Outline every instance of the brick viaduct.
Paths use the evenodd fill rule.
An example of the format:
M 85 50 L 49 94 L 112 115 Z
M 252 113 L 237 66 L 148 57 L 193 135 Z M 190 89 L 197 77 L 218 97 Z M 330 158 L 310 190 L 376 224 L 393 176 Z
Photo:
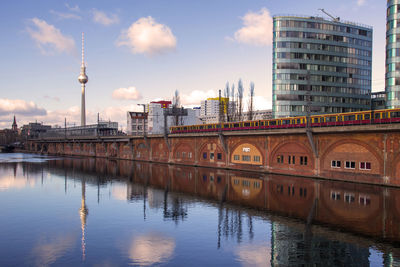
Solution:
M 356 182 L 396 186 L 400 186 L 400 124 L 383 124 L 356 126 L 313 128 L 311 132 L 304 129 L 290 129 L 226 132 L 221 133 L 171 134 L 167 137 L 163 136 L 128 136 L 70 139 L 43 139 L 31 140 L 27 142 L 27 151 L 45 153 L 53 155 L 82 156 L 134 160 L 240 170 L 246 170 L 282 174 L 323 178 Z

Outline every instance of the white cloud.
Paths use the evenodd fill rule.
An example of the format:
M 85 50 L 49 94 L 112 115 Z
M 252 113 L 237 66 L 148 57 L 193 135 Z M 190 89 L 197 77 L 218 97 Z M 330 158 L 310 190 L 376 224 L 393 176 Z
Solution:
M 105 26 L 109 26 L 110 25 L 119 23 L 119 18 L 116 14 L 112 14 L 109 16 L 107 16 L 104 12 L 94 9 L 93 9 L 92 13 L 94 22 L 97 23 L 101 24 Z
M 125 88 L 121 88 L 114 90 L 112 94 L 112 98 L 122 100 L 138 100 L 142 98 L 141 94 L 140 93 L 135 87 L 131 86 L 132 87 Z
M 69 53 L 73 52 L 75 47 L 75 43 L 72 37 L 63 35 L 60 30 L 44 21 L 34 17 L 31 21 L 36 28 L 35 29 L 27 28 L 27 30 L 31 37 L 36 43 L 43 53 L 50 53 L 55 51 L 58 52 L 65 52 Z
M 206 100 L 208 98 L 215 97 L 217 96 L 217 92 L 214 90 L 203 91 L 199 90 L 194 90 L 188 94 L 182 93 L 180 95 L 181 104 L 185 106 L 192 106 L 190 105 L 200 106 L 202 100 Z
M 122 32 L 117 43 L 118 46 L 125 46 L 129 47 L 134 54 L 145 54 L 149 56 L 160 54 L 170 51 L 176 48 L 177 41 L 171 30 L 168 26 L 161 24 L 157 23 L 151 16 L 147 17 L 141 18 L 135 22 L 126 30 Z
M 249 12 L 242 18 L 243 22 L 243 27 L 236 31 L 234 35 L 234 39 L 238 42 L 252 45 L 261 46 L 266 46 L 272 44 L 273 30 L 273 20 L 269 12 L 266 8 L 262 8 L 259 12 Z
M 15 100 L 10 99 L 0 98 L 0 116 L 13 114 L 24 115 L 46 115 L 46 110 L 37 106 L 33 101 L 28 102 L 24 100 L 15 99 Z
M 70 6 L 67 2 L 65 5 L 67 8 L 68 9 L 71 11 L 76 12 L 80 12 L 80 9 L 78 5 L 72 6 L 74 7 Z
M 52 10 L 50 10 L 50 13 L 56 16 L 60 19 L 71 19 L 80 20 L 82 19 L 81 16 L 77 15 L 78 14 L 69 13 L 65 13 L 59 12 Z
M 357 0 L 357 5 L 359 6 L 363 6 L 366 2 L 366 0 Z

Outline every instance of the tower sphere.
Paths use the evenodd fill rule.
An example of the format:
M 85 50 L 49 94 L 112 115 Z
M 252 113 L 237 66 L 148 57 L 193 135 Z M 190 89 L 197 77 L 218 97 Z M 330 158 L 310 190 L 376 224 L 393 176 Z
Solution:
M 86 84 L 88 81 L 88 76 L 84 73 L 86 72 L 81 72 L 81 73 L 78 78 L 78 81 L 82 84 Z

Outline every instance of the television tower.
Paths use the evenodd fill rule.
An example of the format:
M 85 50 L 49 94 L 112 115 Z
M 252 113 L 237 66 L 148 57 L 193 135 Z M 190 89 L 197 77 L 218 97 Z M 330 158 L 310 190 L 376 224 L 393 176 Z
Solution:
M 85 101 L 85 85 L 88 81 L 88 77 L 86 74 L 86 69 L 84 61 L 84 34 L 82 31 L 82 61 L 80 75 L 79 74 L 78 80 L 81 84 L 82 93 L 81 100 L 81 126 L 86 126 L 86 120 Z

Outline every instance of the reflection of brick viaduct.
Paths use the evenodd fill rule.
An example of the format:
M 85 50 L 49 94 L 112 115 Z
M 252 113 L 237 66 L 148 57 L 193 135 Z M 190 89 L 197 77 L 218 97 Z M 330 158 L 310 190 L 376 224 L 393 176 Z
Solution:
M 265 175 L 254 172 L 243 172 L 209 168 L 194 168 L 189 166 L 145 163 L 128 161 L 109 161 L 101 158 L 71 159 L 60 161 L 48 161 L 51 173 L 60 169 L 60 177 L 70 170 L 75 177 L 84 177 L 88 181 L 92 177 L 95 184 L 100 177 L 104 177 L 104 183 L 111 178 L 127 182 L 128 189 L 132 188 L 132 184 L 141 184 L 172 192 L 184 193 L 218 201 L 225 201 L 303 220 L 307 220 L 313 210 L 313 221 L 333 226 L 363 235 L 398 241 L 400 237 L 400 196 L 398 188 L 392 188 L 360 184 L 292 177 L 283 175 Z M 136 193 L 127 189 L 127 200 Z M 350 242 L 346 238 L 344 242 Z M 400 255 L 398 249 L 396 254 Z
M 390 125 L 353 126 L 345 127 L 321 128 L 314 129 L 312 134 L 307 135 L 305 129 L 299 129 L 245 132 L 226 132 L 222 135 L 217 133 L 176 135 L 170 135 L 167 139 L 163 136 L 136 137 L 130 136 L 77 139 L 39 140 L 33 140 L 26 143 L 29 151 L 60 155 L 87 156 L 125 159 L 167 163 L 246 170 L 252 170 L 282 174 L 298 175 L 379 184 L 386 184 L 400 186 L 400 124 Z M 340 166 L 332 167 L 333 162 L 341 161 Z

